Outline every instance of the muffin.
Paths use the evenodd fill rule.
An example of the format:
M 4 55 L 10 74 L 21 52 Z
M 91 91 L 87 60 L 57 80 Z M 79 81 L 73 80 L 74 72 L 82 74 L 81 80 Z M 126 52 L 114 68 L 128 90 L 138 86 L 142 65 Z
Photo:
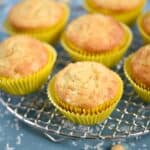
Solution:
M 32 36 L 38 39 L 49 42 L 54 42 L 66 23 L 69 15 L 69 10 L 68 6 L 63 3 L 53 1 L 45 0 L 22 0 L 22 1 L 18 3 L 9 10 L 8 16 L 4 24 L 7 32 L 12 35 L 13 34 L 27 34 Z
M 125 62 L 124 67 L 125 74 L 134 88 L 135 88 L 135 90 L 144 101 L 149 102 L 150 102 L 150 45 L 147 45 L 140 48 L 140 49 L 128 57 Z
M 132 1 L 126 0 L 84 0 L 85 7 L 87 10 L 88 11 L 92 13 L 101 13 L 113 16 L 114 17 L 118 20 L 127 24 L 129 24 L 133 23 L 138 15 L 139 15 L 143 8 L 146 2 L 146 0 L 130 0 Z
M 30 37 L 21 35 L 16 35 L 18 36 L 13 36 L 7 39 L 6 39 L 0 43 L 0 88 L 7 92 L 11 94 L 17 95 L 21 95 L 30 93 L 37 90 L 38 89 L 44 84 L 48 77 L 55 62 L 56 58 L 56 53 L 54 49 L 50 46 L 35 39 Z
M 74 60 L 80 61 L 84 61 L 84 60 L 100 62 L 104 64 L 109 67 L 111 67 L 117 64 L 127 50 L 132 40 L 132 33 L 129 28 L 125 25 L 116 21 L 116 20 L 109 16 L 98 14 L 89 14 L 87 15 L 81 16 L 70 23 L 64 32 L 61 38 L 61 43 L 64 48 Z
M 93 62 L 86 62 L 82 62 L 72 63 L 67 66 L 55 75 L 50 82 L 48 86 L 48 96 L 53 105 L 60 110 L 60 112 L 64 114 L 67 118 L 76 123 L 87 125 L 97 124 L 97 123 L 101 122 L 107 118 L 115 108 L 121 97 L 123 92 L 123 85 L 122 81 L 118 75 L 103 65 L 99 63 Z
M 150 12 L 148 12 L 139 16 L 137 22 L 138 28 L 143 38 L 145 43 L 149 43 L 150 41 Z

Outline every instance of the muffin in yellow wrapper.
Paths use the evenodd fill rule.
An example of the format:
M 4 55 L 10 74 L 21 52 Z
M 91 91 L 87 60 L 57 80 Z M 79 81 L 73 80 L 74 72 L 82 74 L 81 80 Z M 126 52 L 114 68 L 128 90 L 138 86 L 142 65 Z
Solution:
M 141 12 L 143 8 L 146 3 L 146 0 L 136 1 L 117 1 L 119 2 L 115 1 L 116 2 L 109 0 L 105 1 L 101 1 L 95 0 L 95 2 L 92 0 L 84 0 L 84 6 L 87 11 L 91 13 L 100 13 L 110 15 L 117 19 L 117 20 L 129 25 L 133 24 L 135 20 Z M 112 1 L 112 5 L 111 3 Z
M 150 43 L 150 31 L 149 33 L 150 29 L 150 12 L 146 12 L 148 13 L 143 14 L 138 17 L 137 22 L 138 29 L 145 43 Z M 144 27 L 148 29 L 147 30 L 145 29 L 144 28 Z
M 9 21 L 5 21 L 4 26 L 6 30 L 7 33 L 11 35 L 21 34 L 28 35 L 29 35 L 42 41 L 48 42 L 51 43 L 55 43 L 59 37 L 59 36 L 61 33 L 61 31 L 64 27 L 67 21 L 68 16 L 66 16 L 66 18 L 64 20 L 60 21 L 60 23 L 55 26 L 48 29 L 42 30 L 39 29 L 36 31 L 37 30 L 33 31 L 18 31 L 14 29 L 11 26 L 8 22 Z
M 2 50 L 6 50 L 8 52 L 2 52 L 1 56 L 0 67 L 0 88 L 5 91 L 11 94 L 16 95 L 22 95 L 31 93 L 37 90 L 45 83 L 48 78 L 48 77 L 51 72 L 53 67 L 56 60 L 57 54 L 55 50 L 49 45 L 36 40 L 26 36 L 20 35 L 19 36 L 9 37 L 11 38 L 5 40 L 0 46 Z M 40 53 L 38 49 L 43 51 L 46 50 L 47 60 L 46 64 L 39 68 L 38 65 L 40 65 L 41 61 L 44 61 L 45 57 L 44 51 Z M 34 51 L 34 52 L 39 54 L 36 61 L 33 59 L 37 57 L 31 56 L 34 53 L 30 51 Z M 36 72 L 34 69 L 37 67 L 38 70 Z M 3 64 L 5 64 L 5 68 L 2 67 Z M 6 59 L 5 58 L 6 54 L 8 55 Z M 13 46 L 17 45 L 17 47 L 13 47 Z M 30 59 L 31 57 L 31 61 L 30 63 Z M 34 68 L 32 68 L 32 64 L 33 66 Z M 15 60 L 16 59 L 16 62 L 14 62 Z M 26 50 L 25 52 L 23 51 Z M 27 53 L 30 52 L 32 53 Z
M 104 67 L 104 66 L 98 63 L 90 62 L 76 62 L 78 63 L 68 65 L 66 68 L 61 71 L 54 77 L 53 77 L 48 86 L 48 95 L 49 99 L 56 108 L 70 120 L 74 122 L 75 123 L 87 125 L 91 125 L 96 124 L 105 120 L 111 113 L 114 109 L 118 103 L 122 95 L 123 91 L 123 83 L 119 76 L 114 75 L 112 72 L 109 75 L 109 77 L 114 79 L 113 82 L 117 82 L 116 89 L 114 90 L 115 87 L 109 87 L 110 92 L 109 95 L 113 95 L 109 100 L 109 96 L 107 100 L 108 93 L 107 88 L 107 80 L 106 82 L 106 88 L 104 85 L 104 93 L 99 94 L 101 93 L 96 94 L 96 90 L 92 90 L 98 88 L 98 86 L 94 85 L 91 88 L 90 84 L 94 84 L 91 82 L 96 82 L 93 78 L 97 76 L 102 77 L 103 75 L 102 76 L 97 74 L 96 72 L 91 72 L 92 75 L 93 73 L 93 77 L 92 78 L 90 74 L 90 79 L 94 81 L 86 81 L 88 87 L 89 84 L 88 88 L 81 86 L 86 86 L 82 81 L 86 78 L 83 74 L 84 70 L 88 75 L 91 67 L 95 69 L 93 71 L 98 67 L 102 72 L 102 74 L 108 69 Z M 59 98 L 63 91 L 64 95 L 65 93 L 65 98 Z M 103 102 L 104 94 L 106 97 L 105 102 Z M 88 93 L 92 93 L 91 98 L 87 95 L 91 95 Z M 75 72 L 80 70 L 81 70 L 81 68 L 83 72 Z M 107 78 L 108 74 L 104 73 Z M 60 83 L 58 88 L 57 84 L 58 86 L 58 81 Z M 61 86 L 65 83 L 65 87 Z M 115 92 L 114 96 L 113 94 L 113 89 Z M 88 91 L 90 88 L 92 92 Z M 86 97 L 85 102 L 83 99 Z M 111 85 L 110 81 L 112 80 L 108 81 Z M 78 93 L 77 95 L 74 93 Z
M 92 15 L 87 15 L 80 17 L 71 23 L 63 34 L 61 38 L 61 43 L 64 48 L 64 50 L 68 52 L 72 59 L 76 61 L 94 61 L 102 63 L 107 66 L 110 67 L 115 66 L 119 61 L 128 49 L 131 43 L 133 38 L 131 30 L 125 25 L 120 23 L 116 21 L 112 18 L 108 16 L 104 16 L 99 14 L 94 14 Z M 102 23 L 105 22 L 104 24 Z M 80 28 L 81 25 L 81 30 Z
M 48 95 L 48 96 L 52 104 L 67 118 L 73 122 L 78 124 L 87 125 L 92 125 L 100 123 L 107 119 L 115 108 L 118 103 L 117 102 L 113 103 L 114 104 L 109 107 L 105 109 L 100 112 L 98 112 L 94 114 L 83 114 L 71 112 L 67 110 L 64 109 L 57 104 L 54 99 L 50 93 L 51 88 L 50 90 L 49 88 Z
M 124 66 L 124 71 L 126 76 L 137 93 L 145 102 L 150 102 L 150 69 L 150 61 L 149 63 L 150 57 L 150 45 L 146 45 L 148 46 L 144 46 L 137 51 L 133 54 L 128 57 L 125 61 Z
M 19 3 L 11 9 L 6 20 L 5 19 L 4 26 L 5 28 L 7 33 L 11 35 L 18 34 L 26 34 L 43 41 L 53 43 L 59 38 L 59 36 L 67 21 L 69 16 L 69 7 L 65 4 L 64 3 L 52 2 L 45 0 L 44 1 L 38 0 L 36 1 L 32 0 L 33 1 L 28 0 L 24 0 L 24 1 Z M 33 11 L 32 9 L 28 9 L 25 7 L 33 7 Z M 39 16 L 34 14 L 38 13 L 35 11 L 38 10 L 38 11 Z M 26 14 L 23 12 L 27 11 Z M 19 17 L 18 13 L 20 13 Z
M 127 78 L 130 82 L 133 87 L 137 93 L 142 99 L 143 100 L 146 102 L 150 102 L 150 89 L 146 89 L 144 85 L 141 83 L 142 84 L 137 84 L 131 77 L 130 69 L 129 68 L 128 63 L 130 62 L 131 56 L 128 58 L 127 58 L 124 64 L 124 71 Z

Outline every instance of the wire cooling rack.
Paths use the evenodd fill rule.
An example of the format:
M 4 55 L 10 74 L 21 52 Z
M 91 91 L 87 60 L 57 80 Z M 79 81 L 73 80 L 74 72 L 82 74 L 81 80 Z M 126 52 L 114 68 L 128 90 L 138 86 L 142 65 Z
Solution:
M 150 105 L 143 103 L 134 91 L 129 83 L 125 77 L 123 73 L 122 65 L 123 59 L 117 66 L 114 70 L 119 73 L 123 80 L 125 86 L 124 90 L 124 94 L 120 102 L 115 110 L 107 120 L 100 124 L 93 126 L 85 126 L 73 124 L 57 111 L 50 102 L 47 97 L 46 90 L 47 84 L 42 87 L 40 91 L 37 92 L 30 95 L 20 97 L 16 96 L 9 95 L 2 91 L 0 91 L 0 100 L 3 105 L 14 115 L 21 120 L 27 124 L 37 129 L 47 136 L 50 139 L 55 142 L 59 142 L 65 138 L 82 138 L 93 139 L 97 138 L 104 139 L 109 139 L 129 137 L 141 135 L 145 134 L 150 133 Z M 67 64 L 71 62 L 67 54 L 63 51 L 59 44 L 55 46 L 58 50 L 58 59 L 55 67 L 54 74 L 57 72 Z M 131 52 L 140 46 L 142 43 L 141 39 L 135 27 L 133 27 L 134 37 L 136 37 L 129 51 Z M 72 7 L 73 12 L 72 17 L 82 13 L 82 9 L 80 5 L 79 6 L 77 1 Z M 78 10 L 79 11 L 73 11 Z
M 30 95 L 18 97 L 9 95 L 3 92 L 0 92 L 1 101 L 3 105 L 5 105 L 8 110 L 21 120 L 33 127 L 42 131 L 46 135 L 52 138 L 50 134 L 63 136 L 75 138 L 99 138 L 104 139 L 119 138 L 135 136 L 145 134 L 150 132 L 150 107 L 148 104 L 144 104 L 133 90 L 132 88 L 126 79 L 123 74 L 122 68 L 122 64 L 119 64 L 116 70 L 121 76 L 124 81 L 125 85 L 125 92 L 121 101 L 116 109 L 108 119 L 102 123 L 94 126 L 85 126 L 73 124 L 57 111 L 50 102 L 47 97 L 46 90 L 47 85 L 44 86 L 40 91 Z M 60 51 L 59 58 L 57 62 L 55 72 L 56 72 L 70 62 L 65 53 Z M 53 141 L 58 141 L 54 137 Z

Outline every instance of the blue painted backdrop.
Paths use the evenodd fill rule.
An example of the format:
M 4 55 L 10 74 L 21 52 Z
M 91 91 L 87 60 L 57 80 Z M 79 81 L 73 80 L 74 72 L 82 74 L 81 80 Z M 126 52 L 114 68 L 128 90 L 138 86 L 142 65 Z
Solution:
M 36 131 L 32 129 L 14 117 L 0 104 L 0 150 L 31 150 L 35 149 L 36 150 L 54 150 L 52 149 L 59 150 L 67 150 L 71 149 L 74 150 L 81 149 L 90 150 L 94 149 L 101 150 L 106 150 L 110 148 L 110 146 L 116 143 L 121 143 L 127 145 L 129 149 L 134 150 L 150 150 L 150 135 L 147 135 L 139 137 L 114 141 L 92 140 L 66 140 L 60 143 L 54 143 L 50 141 L 45 137 Z M 10 8 L 17 0 L 0 0 L 0 40 L 1 40 L 8 36 L 4 33 L 2 26 L 2 23 L 5 18 L 7 13 Z M 150 9 L 150 2 L 146 6 L 145 10 Z M 80 15 L 80 10 L 77 10 L 75 14 Z M 71 19 L 75 17 L 74 14 L 71 14 Z M 73 3 L 77 2 L 81 3 L 81 0 L 77 0 Z

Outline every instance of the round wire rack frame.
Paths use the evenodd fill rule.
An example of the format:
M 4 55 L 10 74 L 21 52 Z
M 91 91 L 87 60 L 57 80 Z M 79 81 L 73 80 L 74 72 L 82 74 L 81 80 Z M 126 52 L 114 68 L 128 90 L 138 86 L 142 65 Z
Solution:
M 68 138 L 82 138 L 93 139 L 97 138 L 104 139 L 109 139 L 129 137 L 141 135 L 145 134 L 150 133 L 150 105 L 143 102 L 137 95 L 134 91 L 130 84 L 125 77 L 123 71 L 122 66 L 123 60 L 121 60 L 114 70 L 119 73 L 122 78 L 124 82 L 124 94 L 120 102 L 117 107 L 108 119 L 101 123 L 97 125 L 91 126 L 85 126 L 79 125 L 72 123 L 59 113 L 56 108 L 55 109 L 49 100 L 47 96 L 46 91 L 47 84 L 42 87 L 39 91 L 30 95 L 24 96 L 13 96 L 6 93 L 0 90 L 0 100 L 3 105 L 14 115 L 21 120 L 27 124 L 37 129 L 43 133 L 54 142 L 58 142 L 61 141 L 62 137 Z M 67 64 L 71 62 L 67 54 L 63 51 L 59 44 L 57 44 L 56 47 L 58 51 L 58 59 L 54 70 L 54 74 L 57 72 Z M 140 46 L 142 42 L 140 37 L 135 27 L 133 27 L 134 36 L 136 37 L 129 51 L 131 52 L 135 49 Z M 76 2 L 72 7 L 73 14 L 71 18 L 78 15 L 78 14 L 82 14 L 82 9 L 80 5 Z

